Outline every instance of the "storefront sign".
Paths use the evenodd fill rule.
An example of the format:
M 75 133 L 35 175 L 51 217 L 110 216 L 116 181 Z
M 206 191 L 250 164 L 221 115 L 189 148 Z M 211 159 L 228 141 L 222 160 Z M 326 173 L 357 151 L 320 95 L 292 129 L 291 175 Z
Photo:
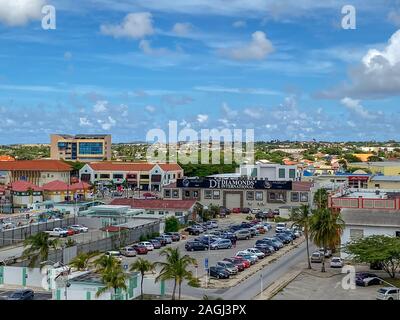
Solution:
M 177 179 L 177 188 L 194 188 L 217 189 L 262 189 L 285 190 L 292 190 L 292 181 L 276 181 L 262 180 L 233 178 L 229 179 L 219 178 L 203 178 L 195 179 L 190 178 L 186 179 Z

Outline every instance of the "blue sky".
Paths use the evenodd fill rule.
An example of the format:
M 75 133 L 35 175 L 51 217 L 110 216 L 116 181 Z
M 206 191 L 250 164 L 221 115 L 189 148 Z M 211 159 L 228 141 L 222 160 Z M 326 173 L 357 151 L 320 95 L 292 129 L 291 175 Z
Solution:
M 286 139 L 295 140 L 375 140 L 400 139 L 398 124 L 400 120 L 400 1 L 331 1 L 291 0 L 283 1 L 261 0 L 178 0 L 174 1 L 156 0 L 82 0 L 78 2 L 70 0 L 21 0 L 18 8 L 13 0 L 0 0 L 0 144 L 48 142 L 50 133 L 112 133 L 114 142 L 126 142 L 145 139 L 147 131 L 153 128 L 166 128 L 168 121 L 177 121 L 180 128 L 255 129 L 256 140 Z M 346 30 L 341 27 L 341 9 L 346 3 L 356 7 L 356 30 Z M 42 30 L 41 25 L 41 9 L 46 4 L 56 7 L 56 30 Z

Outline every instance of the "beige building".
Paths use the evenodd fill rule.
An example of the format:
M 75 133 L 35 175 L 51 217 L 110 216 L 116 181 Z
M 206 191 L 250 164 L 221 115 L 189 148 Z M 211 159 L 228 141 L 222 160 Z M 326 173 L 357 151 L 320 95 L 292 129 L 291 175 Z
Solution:
M 59 180 L 70 184 L 70 173 L 72 170 L 71 166 L 64 162 L 59 160 L 27 160 L 25 161 L 16 161 L 0 162 L 0 184 L 6 185 L 20 180 L 29 182 L 35 185 L 40 186 L 55 180 Z
M 51 134 L 51 140 L 50 151 L 52 159 L 59 160 L 77 161 L 84 162 L 111 160 L 111 143 L 112 145 L 111 135 L 74 135 L 76 136 L 68 135 Z
M 385 189 L 400 190 L 400 177 L 399 175 L 395 176 L 384 176 L 378 175 L 380 176 L 372 176 L 368 182 L 368 189 Z

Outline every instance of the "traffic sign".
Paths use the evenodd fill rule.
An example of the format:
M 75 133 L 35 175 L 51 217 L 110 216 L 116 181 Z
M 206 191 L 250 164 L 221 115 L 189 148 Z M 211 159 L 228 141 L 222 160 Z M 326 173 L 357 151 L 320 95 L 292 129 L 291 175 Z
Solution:
M 205 257 L 204 263 L 205 269 L 208 269 L 208 262 L 209 262 L 207 257 L 206 259 Z
M 126 271 L 128 268 L 128 264 L 124 264 L 123 267 Z

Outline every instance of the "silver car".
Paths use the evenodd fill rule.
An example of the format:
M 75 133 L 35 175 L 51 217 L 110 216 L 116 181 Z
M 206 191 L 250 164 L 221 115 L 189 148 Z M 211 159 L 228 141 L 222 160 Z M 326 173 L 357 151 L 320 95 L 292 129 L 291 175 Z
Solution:
M 239 240 L 250 239 L 251 237 L 251 232 L 248 230 L 243 229 L 236 231 L 235 234 L 237 238 L 237 240 Z
M 377 293 L 376 299 L 379 300 L 399 300 L 400 298 L 400 288 L 388 287 L 383 287 L 378 290 Z
M 226 261 L 221 261 L 217 262 L 216 266 L 222 267 L 231 275 L 236 275 L 238 272 L 238 268 L 230 262 Z

